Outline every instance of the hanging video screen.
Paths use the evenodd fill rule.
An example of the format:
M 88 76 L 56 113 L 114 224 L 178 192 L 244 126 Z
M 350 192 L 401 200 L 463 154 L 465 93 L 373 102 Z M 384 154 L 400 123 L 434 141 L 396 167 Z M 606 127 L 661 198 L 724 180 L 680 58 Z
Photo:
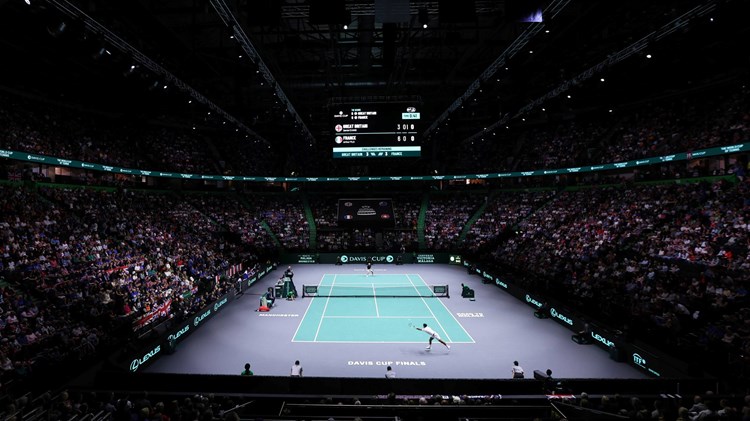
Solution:
M 388 198 L 358 198 L 354 199 L 338 199 L 338 222 L 340 227 L 362 227 L 393 228 L 395 224 L 392 199 Z
M 331 109 L 332 115 L 331 123 L 334 158 L 377 158 L 420 157 L 421 151 L 419 133 L 422 129 L 421 124 L 421 113 L 416 105 L 400 103 L 376 103 L 370 104 L 354 105 L 350 104 L 340 105 Z

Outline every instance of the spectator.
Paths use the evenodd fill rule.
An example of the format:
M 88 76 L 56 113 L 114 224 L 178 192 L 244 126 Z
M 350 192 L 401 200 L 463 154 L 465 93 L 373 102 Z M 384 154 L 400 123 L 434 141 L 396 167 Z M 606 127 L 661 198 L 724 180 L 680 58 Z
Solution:
M 290 373 L 292 377 L 302 377 L 303 373 L 303 368 L 300 364 L 300 360 L 296 360 L 294 364 L 291 368 L 291 372 Z
M 244 370 L 241 373 L 242 376 L 253 376 L 253 370 L 252 372 L 250 363 L 246 363 L 244 366 Z

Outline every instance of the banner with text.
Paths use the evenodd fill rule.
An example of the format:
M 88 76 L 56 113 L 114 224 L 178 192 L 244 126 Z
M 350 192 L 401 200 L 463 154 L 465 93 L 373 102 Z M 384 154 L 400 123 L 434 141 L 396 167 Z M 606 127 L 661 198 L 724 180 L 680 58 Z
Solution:
M 600 165 L 501 173 L 419 176 L 372 176 L 350 177 L 277 177 L 213 175 L 167 172 L 117 167 L 75 160 L 52 157 L 24 152 L 0 149 L 0 158 L 4 158 L 40 164 L 75 168 L 138 176 L 199 180 L 266 182 L 346 182 L 369 181 L 418 181 L 480 179 L 490 179 L 572 174 L 623 169 L 679 161 L 689 160 L 750 151 L 750 144 L 736 144 L 648 158 Z

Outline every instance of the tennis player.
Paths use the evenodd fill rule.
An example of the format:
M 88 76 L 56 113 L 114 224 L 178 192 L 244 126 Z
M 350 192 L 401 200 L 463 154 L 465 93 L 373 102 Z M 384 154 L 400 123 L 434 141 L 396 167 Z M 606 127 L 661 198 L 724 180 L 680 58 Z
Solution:
M 367 269 L 367 272 L 366 276 L 373 275 L 374 277 L 374 273 L 372 267 L 372 262 L 368 260 L 366 265 Z
M 442 344 L 450 351 L 450 346 L 446 342 L 442 340 L 437 332 L 436 332 L 425 323 L 424 323 L 422 328 L 417 327 L 416 329 L 424 332 L 430 335 L 428 346 L 427 345 L 426 350 L 430 350 L 433 340 L 437 340 Z

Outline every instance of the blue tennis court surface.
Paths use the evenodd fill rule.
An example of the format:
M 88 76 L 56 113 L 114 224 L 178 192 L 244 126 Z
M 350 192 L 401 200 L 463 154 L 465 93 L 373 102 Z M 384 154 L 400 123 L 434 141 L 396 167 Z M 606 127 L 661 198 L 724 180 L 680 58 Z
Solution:
M 442 339 L 449 343 L 474 343 L 473 339 L 444 304 L 442 298 L 426 297 L 424 292 L 431 289 L 419 274 L 378 274 L 374 276 L 366 276 L 362 274 L 325 274 L 318 285 L 319 291 L 327 295 L 334 291 L 341 291 L 342 295 L 374 295 L 370 297 L 340 297 L 320 296 L 303 299 L 311 301 L 291 342 L 362 343 L 426 343 L 429 336 L 408 325 L 420 326 L 425 322 L 440 335 Z M 402 288 L 415 291 L 418 296 L 393 298 L 384 296 Z

